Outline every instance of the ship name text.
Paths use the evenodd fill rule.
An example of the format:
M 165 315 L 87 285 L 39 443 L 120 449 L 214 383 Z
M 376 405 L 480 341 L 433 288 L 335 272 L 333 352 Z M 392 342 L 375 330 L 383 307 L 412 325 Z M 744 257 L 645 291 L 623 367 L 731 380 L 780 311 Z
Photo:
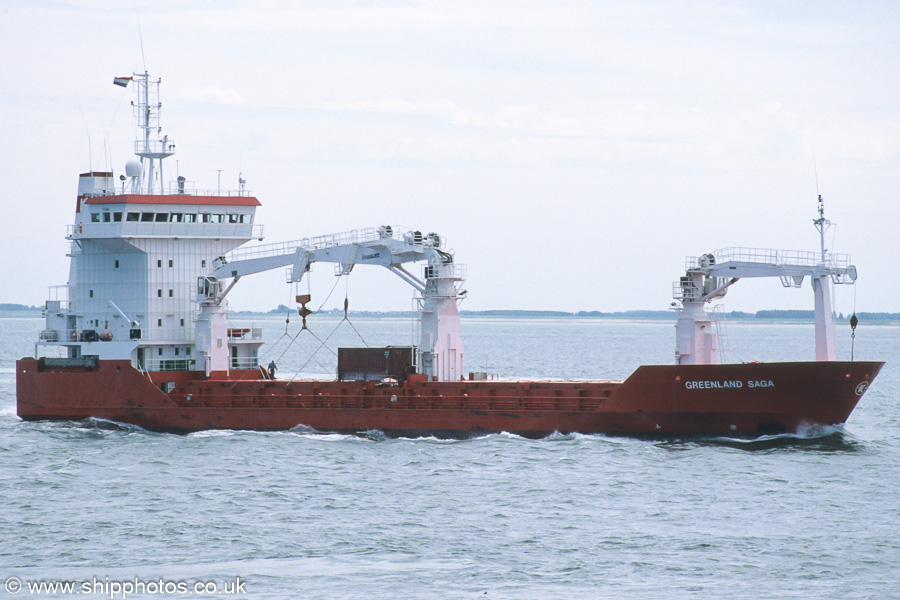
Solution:
M 746 386 L 748 388 L 771 388 L 776 386 L 772 380 L 747 380 L 746 382 L 741 380 L 725 380 L 721 381 L 713 380 L 702 380 L 700 381 L 689 381 L 685 382 L 685 387 L 690 390 L 707 389 L 715 389 L 742 388 Z

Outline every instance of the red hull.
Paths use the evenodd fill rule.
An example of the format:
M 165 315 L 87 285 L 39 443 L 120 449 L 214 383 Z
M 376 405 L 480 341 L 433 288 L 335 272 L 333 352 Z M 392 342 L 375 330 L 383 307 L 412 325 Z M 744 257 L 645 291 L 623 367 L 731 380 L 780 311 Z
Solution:
M 258 372 L 232 372 L 227 379 L 206 379 L 201 373 L 161 372 L 144 376 L 127 361 L 102 361 L 92 370 L 42 367 L 36 359 L 17 360 L 17 415 L 26 420 L 77 420 L 93 417 L 137 425 L 155 431 L 184 432 L 212 429 L 283 430 L 303 425 L 322 431 L 353 432 L 379 430 L 388 435 L 458 437 L 505 431 L 540 438 L 554 432 L 633 434 L 703 434 L 756 435 L 762 433 L 795 432 L 804 425 L 828 425 L 844 423 L 884 363 L 880 362 L 816 362 L 670 366 L 641 366 L 624 382 L 574 381 L 410 382 L 391 387 L 370 382 L 257 380 Z

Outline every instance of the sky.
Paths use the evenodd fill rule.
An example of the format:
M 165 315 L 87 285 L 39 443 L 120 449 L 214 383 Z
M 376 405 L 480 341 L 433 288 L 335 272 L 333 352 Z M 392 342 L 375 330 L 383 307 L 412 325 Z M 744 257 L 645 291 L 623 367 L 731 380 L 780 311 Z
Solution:
M 166 161 L 167 174 L 181 173 L 198 188 L 236 188 L 239 173 L 263 206 L 256 213 L 269 243 L 386 224 L 441 233 L 467 271 L 467 310 L 512 309 L 579 311 L 665 310 L 672 301 L 672 284 L 684 271 L 685 258 L 732 246 L 817 250 L 816 196 L 825 198 L 829 250 L 851 254 L 861 276 L 856 285 L 836 289 L 835 310 L 900 312 L 900 281 L 892 262 L 900 253 L 900 36 L 900 4 L 888 2 L 499 1 L 200 1 L 0 0 L 0 129 L 5 235 L 0 236 L 0 302 L 42 305 L 50 287 L 68 280 L 66 225 L 73 222 L 78 174 L 93 168 L 123 173 L 136 135 L 130 104 L 134 93 L 112 85 L 112 78 L 145 71 L 161 79 L 162 126 L 178 152 Z M 412 289 L 385 269 L 358 267 L 347 280 L 336 281 L 332 265 L 318 265 L 302 291 L 313 293 L 313 307 L 338 308 L 346 295 L 355 310 L 406 310 L 412 306 Z M 811 287 L 784 290 L 778 281 L 741 281 L 725 296 L 725 310 L 812 309 Z M 294 292 L 279 271 L 243 279 L 229 296 L 232 310 L 266 310 L 289 302 Z

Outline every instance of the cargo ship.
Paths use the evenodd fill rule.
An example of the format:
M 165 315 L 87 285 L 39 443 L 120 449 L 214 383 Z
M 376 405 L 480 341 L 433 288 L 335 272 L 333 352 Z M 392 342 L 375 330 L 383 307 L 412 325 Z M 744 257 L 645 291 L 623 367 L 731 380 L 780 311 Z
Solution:
M 32 356 L 17 360 L 17 413 L 23 420 L 79 420 L 95 418 L 137 425 L 148 430 L 181 433 L 212 429 L 285 430 L 303 426 L 321 431 L 349 433 L 380 431 L 389 436 L 469 437 L 498 431 L 533 437 L 570 432 L 639 435 L 755 435 L 796 432 L 806 426 L 844 424 L 884 363 L 836 360 L 831 284 L 852 284 L 858 275 L 848 256 L 825 251 L 824 232 L 829 224 L 819 197 L 819 252 L 731 248 L 686 259 L 685 272 L 674 285 L 676 350 L 673 364 L 640 366 L 623 381 L 514 381 L 464 372 L 458 306 L 466 273 L 439 235 L 387 226 L 264 245 L 262 227 L 255 221 L 259 200 L 245 191 L 241 177 L 238 191 L 200 191 L 182 176 L 165 185 L 162 160 L 174 154 L 174 142 L 161 134 L 159 86 L 146 72 L 115 78 L 115 85 L 133 87 L 139 136 L 124 175 L 93 171 L 79 175 L 74 221 L 68 228 L 70 271 L 68 284 L 53 287 L 44 309 L 45 323 Z M 355 266 L 378 266 L 400 277 L 415 290 L 417 339 L 410 347 L 340 349 L 335 379 L 283 379 L 261 362 L 262 329 L 229 325 L 227 295 L 242 278 L 271 269 L 285 269 L 287 282 L 299 282 L 316 262 L 334 263 L 336 274 L 348 274 Z M 815 362 L 720 364 L 717 322 L 706 309 L 742 278 L 778 277 L 786 287 L 799 287 L 808 277 L 815 297 Z M 310 297 L 297 296 L 298 310 L 305 329 Z

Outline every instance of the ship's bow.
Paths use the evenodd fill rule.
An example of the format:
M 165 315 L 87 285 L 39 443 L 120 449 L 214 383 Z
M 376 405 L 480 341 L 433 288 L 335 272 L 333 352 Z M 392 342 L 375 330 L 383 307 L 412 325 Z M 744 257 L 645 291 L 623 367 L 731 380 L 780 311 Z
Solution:
M 818 362 L 759 363 L 711 365 L 674 365 L 642 366 L 629 377 L 611 400 L 610 407 L 639 414 L 646 430 L 659 433 L 738 434 L 756 435 L 761 433 L 796 432 L 806 425 L 836 425 L 846 421 L 883 366 L 884 362 L 863 362 L 822 361 Z

